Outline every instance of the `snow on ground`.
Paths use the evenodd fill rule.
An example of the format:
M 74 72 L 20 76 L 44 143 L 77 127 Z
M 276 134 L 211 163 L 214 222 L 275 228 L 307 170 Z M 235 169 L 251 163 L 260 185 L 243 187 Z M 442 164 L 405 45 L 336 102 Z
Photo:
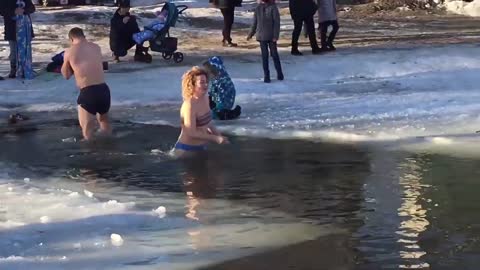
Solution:
M 464 15 L 476 17 L 480 16 L 480 0 L 474 0 L 470 2 L 460 1 L 449 1 L 447 0 L 444 4 L 447 11 L 462 15 Z
M 262 72 L 259 56 L 251 56 L 239 61 L 234 58 L 227 58 L 226 64 L 237 87 L 237 103 L 243 107 L 244 115 L 239 121 L 219 123 L 223 129 L 237 134 L 281 138 L 329 139 L 344 141 L 358 141 L 404 139 L 409 137 L 451 134 L 472 133 L 479 124 L 480 105 L 477 101 L 478 91 L 478 78 L 477 73 L 480 68 L 480 60 L 470 57 L 479 53 L 479 47 L 464 45 L 460 48 L 456 47 L 420 48 L 415 49 L 347 51 L 320 56 L 295 58 L 287 55 L 283 58 L 286 80 L 266 85 L 260 81 Z M 132 116 L 129 120 L 153 123 L 157 121 L 177 125 L 176 110 L 171 104 L 180 104 L 180 77 L 188 67 L 165 66 L 160 68 L 149 68 L 129 72 L 127 76 L 113 68 L 106 78 L 112 89 L 113 106 L 120 110 L 124 107 L 139 106 L 160 106 L 168 104 L 173 112 L 164 114 L 148 114 Z M 60 76 L 47 74 L 29 82 L 9 81 L 3 83 L 2 104 L 23 104 L 23 110 L 35 112 L 74 109 L 77 92 L 73 81 L 65 81 Z

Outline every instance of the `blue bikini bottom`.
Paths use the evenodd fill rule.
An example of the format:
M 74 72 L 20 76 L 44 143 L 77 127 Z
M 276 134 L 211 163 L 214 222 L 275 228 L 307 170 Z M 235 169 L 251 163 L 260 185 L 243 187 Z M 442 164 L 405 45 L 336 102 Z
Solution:
M 180 142 L 177 142 L 174 148 L 177 149 L 185 151 L 195 152 L 208 150 L 206 145 L 194 145 L 184 144 Z

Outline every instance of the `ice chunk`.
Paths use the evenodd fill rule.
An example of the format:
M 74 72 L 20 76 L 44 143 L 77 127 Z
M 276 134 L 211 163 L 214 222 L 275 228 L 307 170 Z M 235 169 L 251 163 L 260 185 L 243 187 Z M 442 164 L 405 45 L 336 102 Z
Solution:
M 62 139 L 62 142 L 69 143 L 75 142 L 77 141 L 75 137 L 70 137 L 68 138 Z
M 160 206 L 156 209 L 152 210 L 153 212 L 161 218 L 163 218 L 165 216 L 166 212 L 166 208 L 164 206 Z
M 110 237 L 112 245 L 116 246 L 120 246 L 123 245 L 124 240 L 123 239 L 121 236 L 121 235 L 113 233 Z
M 24 182 L 27 183 L 29 183 L 30 182 L 30 178 L 24 178 Z
M 12 255 L 13 256 L 10 256 L 6 258 L 0 258 L 0 261 L 19 261 L 24 260 L 24 257 Z
M 453 140 L 448 138 L 440 137 L 433 137 L 431 140 L 432 143 L 437 144 L 443 145 L 452 144 L 453 142 Z
M 40 222 L 44 224 L 50 222 L 50 218 L 47 216 L 43 216 L 40 218 Z
M 151 152 L 153 154 L 160 154 L 163 152 L 161 150 L 157 149 L 152 149 Z
M 91 192 L 87 190 L 84 190 L 84 193 L 87 197 L 92 198 L 94 194 Z

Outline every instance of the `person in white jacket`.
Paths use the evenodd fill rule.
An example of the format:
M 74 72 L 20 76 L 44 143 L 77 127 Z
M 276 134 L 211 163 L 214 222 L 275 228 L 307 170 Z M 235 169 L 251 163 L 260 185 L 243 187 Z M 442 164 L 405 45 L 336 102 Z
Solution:
M 333 44 L 334 40 L 339 28 L 337 17 L 336 0 L 318 0 L 318 16 L 319 28 L 321 43 L 321 47 L 322 51 L 330 51 L 336 49 Z M 328 30 L 329 26 L 332 26 L 332 30 L 328 36 L 327 35 Z

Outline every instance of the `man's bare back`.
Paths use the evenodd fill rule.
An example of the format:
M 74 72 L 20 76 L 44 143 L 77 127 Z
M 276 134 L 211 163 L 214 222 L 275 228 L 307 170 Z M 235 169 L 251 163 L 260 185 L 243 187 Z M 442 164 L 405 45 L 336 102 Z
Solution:
M 81 89 L 93 85 L 101 84 L 105 82 L 103 68 L 102 56 L 100 47 L 96 44 L 85 40 L 71 45 L 71 47 L 65 51 L 64 58 L 64 64 L 65 68 L 71 68 L 75 77 L 77 86 Z
M 100 131 L 104 134 L 111 134 L 112 129 L 110 125 L 108 113 L 111 105 L 111 101 L 110 90 L 104 79 L 102 56 L 100 47 L 93 43 L 87 41 L 82 29 L 78 28 L 72 28 L 69 33 L 69 37 L 71 45 L 65 52 L 64 57 L 64 63 L 61 69 L 62 75 L 67 79 L 71 78 L 74 74 L 77 85 L 80 89 L 79 95 L 77 99 L 78 109 L 78 116 L 83 135 L 85 140 L 92 139 L 96 128 L 94 123 L 96 119 L 100 127 Z

